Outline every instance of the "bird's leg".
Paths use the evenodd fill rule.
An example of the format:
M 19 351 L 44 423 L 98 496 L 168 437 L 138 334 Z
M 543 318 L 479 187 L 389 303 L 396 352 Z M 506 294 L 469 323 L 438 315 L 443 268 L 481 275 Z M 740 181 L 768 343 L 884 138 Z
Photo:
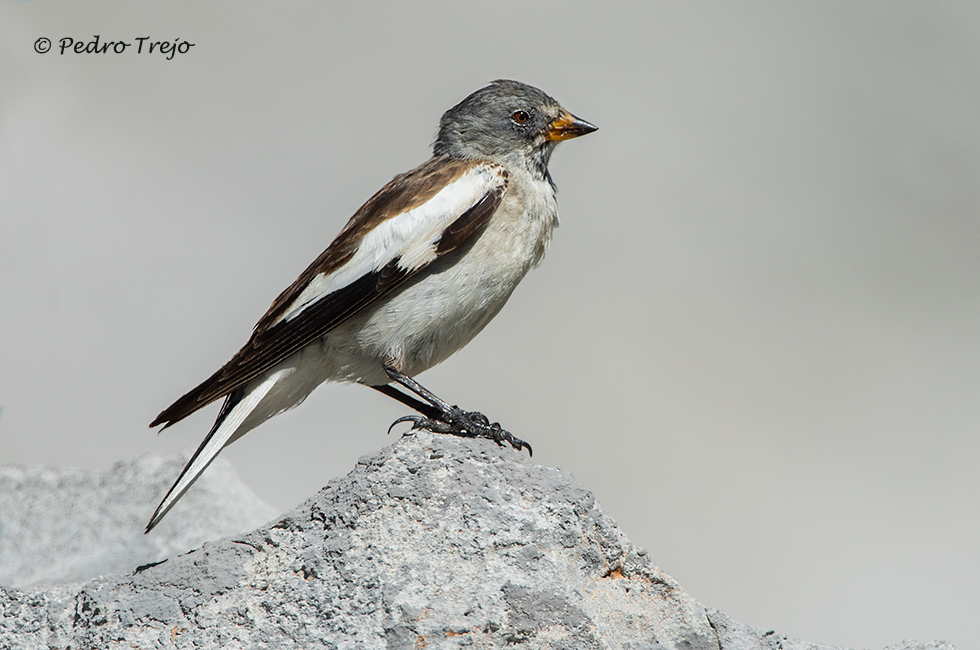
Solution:
M 436 418 L 441 414 L 440 410 L 430 404 L 421 401 L 400 391 L 389 383 L 381 386 L 370 386 L 373 388 L 430 418 Z
M 443 433 L 466 437 L 475 437 L 491 439 L 501 445 L 506 442 L 519 451 L 524 448 L 533 453 L 530 445 L 502 428 L 498 422 L 491 423 L 487 417 L 480 412 L 463 410 L 443 400 L 413 379 L 386 363 L 384 367 L 386 373 L 391 380 L 422 398 L 424 402 L 418 400 L 397 390 L 390 385 L 372 387 L 420 412 L 422 416 L 405 416 L 395 421 L 392 426 L 401 422 L 409 421 L 413 423 L 412 429 L 424 428 L 436 433 Z

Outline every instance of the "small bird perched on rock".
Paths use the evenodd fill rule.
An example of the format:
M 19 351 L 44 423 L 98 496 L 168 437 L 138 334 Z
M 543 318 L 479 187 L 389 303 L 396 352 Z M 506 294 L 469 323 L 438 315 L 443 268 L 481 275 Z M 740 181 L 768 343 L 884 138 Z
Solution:
M 450 405 L 411 378 L 441 362 L 469 342 L 498 313 L 524 275 L 541 261 L 558 218 L 555 188 L 547 167 L 556 143 L 596 131 L 595 126 L 572 115 L 541 90 L 516 81 L 498 80 L 466 97 L 442 116 L 433 156 L 427 162 L 394 178 L 357 211 L 326 250 L 280 295 L 256 325 L 248 342 L 220 370 L 159 414 L 150 425 L 168 427 L 219 398 L 225 398 L 214 425 L 150 519 L 146 529 L 149 533 L 223 448 L 268 419 L 301 403 L 320 384 L 327 380 L 363 383 L 422 413 L 397 419 L 440 433 L 487 438 L 521 449 L 531 447 L 482 415 Z

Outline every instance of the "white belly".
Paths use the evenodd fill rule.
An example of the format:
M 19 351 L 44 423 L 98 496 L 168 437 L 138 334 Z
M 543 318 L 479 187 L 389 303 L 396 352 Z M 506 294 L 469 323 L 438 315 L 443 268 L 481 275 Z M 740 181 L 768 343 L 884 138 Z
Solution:
M 469 248 L 464 248 L 439 260 L 418 279 L 414 279 L 378 304 L 337 327 L 323 338 L 321 350 L 325 379 L 361 382 L 372 386 L 389 382 L 381 364 L 386 361 L 411 377 L 443 361 L 470 341 L 498 313 L 526 273 L 541 260 L 557 220 L 557 206 L 552 189 L 548 186 L 530 193 L 510 192 L 477 241 Z M 522 216 L 507 219 L 506 214 Z

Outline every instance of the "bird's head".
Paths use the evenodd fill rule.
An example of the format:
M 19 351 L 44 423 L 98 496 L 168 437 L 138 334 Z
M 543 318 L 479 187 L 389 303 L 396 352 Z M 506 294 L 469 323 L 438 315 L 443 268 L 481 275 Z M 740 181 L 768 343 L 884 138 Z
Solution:
M 460 158 L 484 158 L 505 164 L 524 164 L 534 173 L 542 178 L 547 177 L 547 167 L 551 153 L 558 142 L 594 132 L 598 128 L 576 117 L 561 107 L 556 100 L 537 88 L 516 81 L 498 80 L 470 95 L 443 115 L 434 149 L 434 154 Z

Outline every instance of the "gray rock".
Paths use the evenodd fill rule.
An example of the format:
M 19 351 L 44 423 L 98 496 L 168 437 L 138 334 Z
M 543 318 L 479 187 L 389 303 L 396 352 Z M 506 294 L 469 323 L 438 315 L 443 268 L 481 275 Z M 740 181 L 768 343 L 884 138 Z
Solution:
M 773 631 L 754 627 L 737 622 L 718 610 L 708 608 L 707 613 L 710 623 L 718 635 L 719 647 L 723 649 L 784 650 L 838 650 L 834 647 L 788 638 Z M 941 641 L 921 642 L 909 640 L 899 644 L 889 646 L 884 650 L 955 650 L 953 645 Z
M 821 648 L 733 622 L 721 613 L 703 608 L 624 537 L 588 491 L 564 471 L 537 466 L 525 456 L 490 443 L 419 433 L 361 460 L 350 474 L 329 484 L 314 497 L 265 528 L 203 544 L 201 548 L 136 573 L 95 579 L 84 584 L 0 592 L 0 647 L 5 648 L 475 648 L 520 647 L 535 648 L 709 649 L 774 648 L 797 650 Z M 895 647 L 904 650 L 950 647 L 920 644 Z
M 107 471 L 8 465 L 0 467 L 0 585 L 22 588 L 46 584 L 86 581 L 101 575 L 127 574 L 140 565 L 158 561 L 201 545 L 204 541 L 253 529 L 275 517 L 277 512 L 244 485 L 228 461 L 217 460 L 152 535 L 142 535 L 144 524 L 189 457 L 185 453 L 168 457 L 146 456 L 134 461 L 120 462 Z

